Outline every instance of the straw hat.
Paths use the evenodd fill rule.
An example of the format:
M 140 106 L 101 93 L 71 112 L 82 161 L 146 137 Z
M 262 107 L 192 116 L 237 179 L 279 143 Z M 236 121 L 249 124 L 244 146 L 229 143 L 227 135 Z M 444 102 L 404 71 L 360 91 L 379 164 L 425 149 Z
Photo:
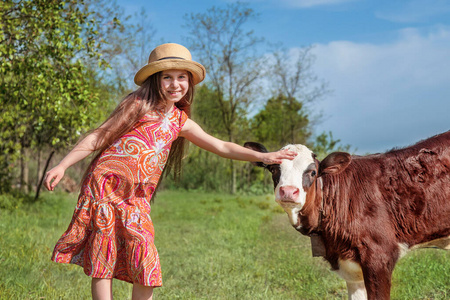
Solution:
M 188 49 L 181 45 L 173 43 L 166 43 L 168 44 L 163 44 L 155 48 L 150 54 L 147 65 L 141 68 L 135 75 L 134 81 L 137 85 L 141 85 L 151 75 L 161 71 L 173 69 L 187 70 L 192 73 L 194 84 L 197 84 L 204 80 L 206 72 L 204 66 L 192 60 L 191 54 Z

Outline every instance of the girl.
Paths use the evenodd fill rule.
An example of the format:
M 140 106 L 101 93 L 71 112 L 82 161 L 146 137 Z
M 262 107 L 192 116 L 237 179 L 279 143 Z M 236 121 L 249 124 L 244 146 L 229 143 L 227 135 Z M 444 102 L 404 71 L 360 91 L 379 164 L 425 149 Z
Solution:
M 52 257 L 55 262 L 76 264 L 83 267 L 85 274 L 92 277 L 92 299 L 112 299 L 112 277 L 133 283 L 132 299 L 152 299 L 153 287 L 162 286 L 159 258 L 154 243 L 154 230 L 150 214 L 150 201 L 166 164 L 177 173 L 180 169 L 185 139 L 204 149 L 226 158 L 250 161 L 261 161 L 267 164 L 281 163 L 281 159 L 294 159 L 295 153 L 287 151 L 267 153 L 256 152 L 233 143 L 221 141 L 205 133 L 189 116 L 194 93 L 194 86 L 205 78 L 205 67 L 192 60 L 190 52 L 181 45 L 171 43 L 158 46 L 151 52 L 148 64 L 136 73 L 134 80 L 140 87 L 134 92 L 125 97 L 106 121 L 77 144 L 71 152 L 55 167 L 46 174 L 45 185 L 51 192 L 64 175 L 66 169 L 95 151 L 96 154 L 84 176 L 78 202 L 71 223 L 56 245 Z

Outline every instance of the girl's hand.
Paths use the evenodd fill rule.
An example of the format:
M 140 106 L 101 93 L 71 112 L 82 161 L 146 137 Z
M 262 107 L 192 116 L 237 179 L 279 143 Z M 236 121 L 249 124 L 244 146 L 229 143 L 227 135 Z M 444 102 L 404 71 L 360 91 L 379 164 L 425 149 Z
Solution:
M 283 159 L 293 160 L 297 155 L 297 153 L 286 149 L 282 150 L 280 150 L 276 152 L 273 152 L 263 153 L 263 158 L 262 162 L 265 164 L 269 165 L 274 164 L 281 164 Z
M 46 188 L 50 191 L 53 191 L 55 187 L 63 177 L 65 172 L 65 168 L 59 165 L 58 165 L 46 173 L 46 176 L 44 180 L 44 184 Z

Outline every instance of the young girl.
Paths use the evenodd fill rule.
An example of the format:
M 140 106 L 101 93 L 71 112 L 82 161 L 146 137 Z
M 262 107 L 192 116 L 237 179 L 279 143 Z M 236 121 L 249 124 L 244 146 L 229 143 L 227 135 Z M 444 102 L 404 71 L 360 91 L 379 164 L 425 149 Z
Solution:
M 96 154 L 84 176 L 76 209 L 69 227 L 56 244 L 52 257 L 55 262 L 76 264 L 83 267 L 85 274 L 92 277 L 92 299 L 112 299 L 112 277 L 133 283 L 132 299 L 152 299 L 153 287 L 162 286 L 159 258 L 154 243 L 154 230 L 150 214 L 150 200 L 166 164 L 177 173 L 180 169 L 185 139 L 204 149 L 226 158 L 249 161 L 261 161 L 267 164 L 280 163 L 282 159 L 293 159 L 294 153 L 287 151 L 267 153 L 256 152 L 233 143 L 221 141 L 205 133 L 189 116 L 194 93 L 194 86 L 205 78 L 205 67 L 191 59 L 191 54 L 185 47 L 174 43 L 157 46 L 151 53 L 147 65 L 137 72 L 134 79 L 139 89 L 125 97 L 105 122 L 75 146 L 73 150 L 55 167 L 46 174 L 45 186 L 52 191 L 64 175 L 66 169 L 95 151 Z

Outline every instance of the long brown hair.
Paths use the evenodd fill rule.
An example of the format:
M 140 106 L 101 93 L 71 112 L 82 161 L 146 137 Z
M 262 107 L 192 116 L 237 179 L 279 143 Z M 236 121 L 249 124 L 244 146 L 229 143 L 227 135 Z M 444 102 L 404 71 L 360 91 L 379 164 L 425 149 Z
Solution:
M 83 180 L 89 173 L 94 162 L 99 158 L 103 151 L 109 147 L 121 137 L 132 130 L 136 123 L 143 118 L 145 114 L 152 110 L 165 108 L 166 102 L 161 90 L 161 71 L 148 77 L 140 87 L 135 91 L 126 96 L 118 105 L 108 118 L 104 121 L 102 125 L 93 131 L 98 137 L 94 149 L 94 157 L 84 175 Z M 187 144 L 184 138 L 178 137 L 172 144 L 166 166 L 161 177 L 173 170 L 174 178 L 177 179 L 181 172 L 181 162 L 183 158 Z M 193 101 L 195 88 L 192 74 L 188 72 L 189 87 L 186 95 L 179 101 L 175 103 L 175 106 L 186 113 L 190 118 L 190 107 Z

